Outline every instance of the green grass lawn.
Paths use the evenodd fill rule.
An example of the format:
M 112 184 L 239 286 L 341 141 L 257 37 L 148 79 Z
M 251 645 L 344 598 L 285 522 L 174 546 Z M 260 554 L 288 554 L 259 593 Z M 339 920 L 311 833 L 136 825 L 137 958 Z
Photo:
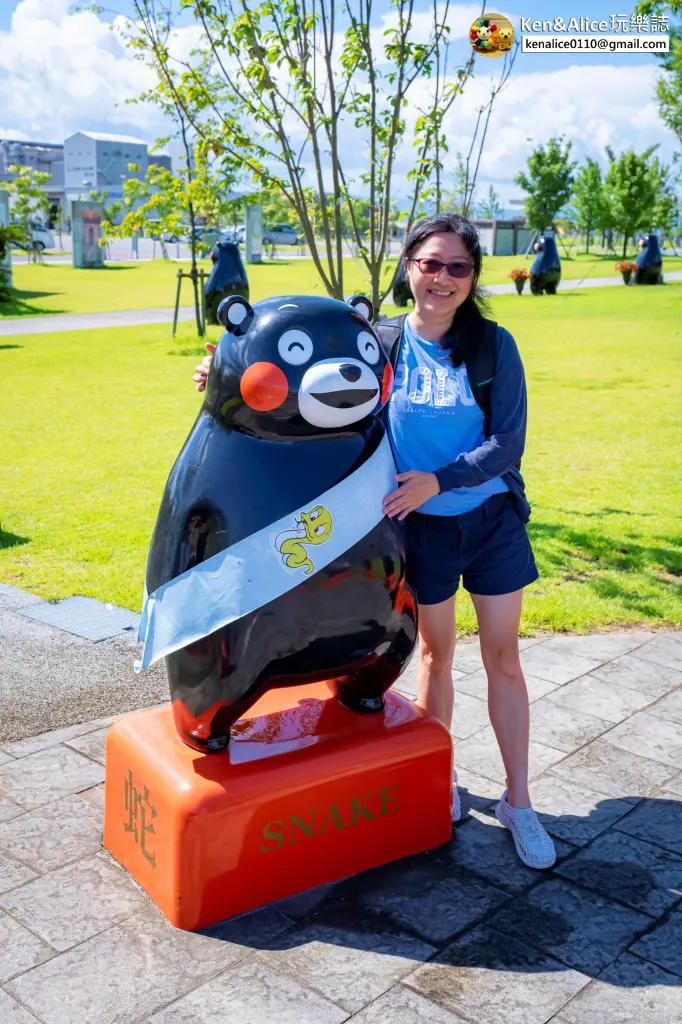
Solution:
M 64 264 L 14 264 L 13 271 L 15 293 L 13 301 L 0 306 L 0 317 L 65 313 L 87 313 L 172 306 L 174 302 L 178 267 L 188 268 L 188 264 L 157 260 L 144 263 L 112 263 L 101 269 L 78 270 Z M 311 260 L 282 258 L 247 267 L 252 302 L 273 294 L 322 293 L 323 289 Z M 621 277 L 614 269 L 614 258 L 581 254 L 576 258 L 562 259 L 563 280 L 577 281 L 586 277 Z M 483 284 L 511 283 L 506 275 L 513 266 L 530 267 L 532 261 L 521 256 L 484 258 Z M 358 262 L 348 257 L 344 267 L 344 289 L 346 294 L 367 291 L 367 285 Z M 664 271 L 682 270 L 682 257 L 669 257 L 664 260 Z M 190 283 L 183 281 L 182 304 L 188 306 L 192 302 Z M 207 270 L 210 266 L 209 261 L 202 261 L 201 266 Z M 384 311 L 390 312 L 392 307 L 384 305 Z
M 679 413 L 682 283 L 662 288 L 579 290 L 554 297 L 500 296 L 493 298 L 494 316 L 516 336 L 526 365 L 530 400 L 528 445 L 523 467 L 533 508 L 531 533 L 542 577 L 527 593 L 524 632 L 548 629 L 584 631 L 629 623 L 682 624 L 682 529 L 682 432 Z M 200 402 L 190 378 L 202 345 L 188 330 L 173 343 L 165 326 L 0 338 L 0 377 L 6 382 L 0 402 L 3 455 L 0 465 L 0 579 L 52 599 L 81 593 L 136 609 L 140 604 L 147 547 L 168 471 L 192 424 Z M 461 629 L 470 630 L 475 623 L 468 599 L 462 595 L 458 612 Z

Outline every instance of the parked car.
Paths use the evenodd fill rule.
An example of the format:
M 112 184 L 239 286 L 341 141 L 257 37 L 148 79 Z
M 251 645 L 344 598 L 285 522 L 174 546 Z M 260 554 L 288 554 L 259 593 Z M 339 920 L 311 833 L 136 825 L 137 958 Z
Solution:
M 47 249 L 51 249 L 55 247 L 55 241 L 52 233 L 48 227 L 42 222 L 36 220 L 29 222 L 29 228 L 34 248 L 40 251 Z
M 262 238 L 263 245 L 279 244 L 290 245 L 295 245 L 299 243 L 300 235 L 295 229 L 285 224 L 273 224 L 263 229 Z

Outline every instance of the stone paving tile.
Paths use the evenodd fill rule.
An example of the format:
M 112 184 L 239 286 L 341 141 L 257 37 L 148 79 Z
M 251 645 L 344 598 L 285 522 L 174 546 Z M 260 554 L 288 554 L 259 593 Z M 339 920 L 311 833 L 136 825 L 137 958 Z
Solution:
M 11 764 L 0 766 L 0 797 L 5 796 L 27 810 L 32 810 L 70 794 L 89 788 L 104 780 L 104 768 L 81 755 L 64 747 L 58 746 L 34 755 L 27 760 L 21 759 Z
M 549 773 L 610 797 L 629 799 L 636 801 L 660 788 L 675 774 L 675 770 L 659 762 L 619 748 L 601 738 L 594 741 L 553 767 Z
M 594 675 L 588 674 L 570 682 L 556 690 L 547 697 L 548 701 L 555 702 L 573 711 L 580 713 L 586 712 L 612 724 L 618 724 L 635 713 L 647 707 L 650 713 L 655 706 L 651 703 L 655 698 L 648 694 L 626 688 L 616 683 L 600 679 Z
M 75 794 L 34 810 L 17 819 L 0 825 L 0 851 L 18 859 L 38 873 L 44 873 L 65 865 L 70 862 L 95 853 L 101 849 L 102 835 L 102 812 Z
M 531 710 L 531 735 L 549 746 L 567 753 L 572 753 L 606 731 L 612 728 L 612 724 L 591 714 L 564 707 L 549 696 L 534 703 Z
M 657 636 L 653 631 L 640 631 L 607 633 L 603 634 L 571 635 L 555 635 L 544 641 L 544 646 L 558 651 L 595 659 L 602 662 L 606 662 L 633 651 Z
M 35 1017 L 22 1007 L 11 997 L 6 993 L 0 990 L 0 1020 L 5 1024 L 39 1024 Z
M 288 977 L 278 974 L 253 958 L 240 966 L 225 972 L 150 1018 L 150 1024 L 216 1024 L 219 1019 L 229 1020 L 230 1024 L 340 1024 L 350 1016 L 346 1011 L 298 984 Z
M 5 822 L 24 814 L 25 812 L 24 808 L 19 806 L 18 804 L 0 793 L 0 822 Z
M 397 985 L 352 1018 L 354 1024 L 406 1024 L 461 1024 L 463 1018 L 455 1015 L 402 985 Z
M 499 783 L 504 787 L 506 774 L 493 728 L 489 726 L 474 736 L 457 743 L 455 752 L 456 764 Z M 537 777 L 550 767 L 566 757 L 566 753 L 531 739 L 530 746 L 529 776 L 531 780 Z
M 558 1017 L 553 1019 L 553 1024 L 678 1024 L 682 1017 L 682 987 L 677 977 L 626 952 L 605 969 L 603 973 L 563 1008 Z
M 645 935 L 631 946 L 631 951 L 644 959 L 648 960 L 668 970 L 682 978 L 682 906 L 678 905 L 655 929 Z
M 15 758 L 7 752 L 0 750 L 0 765 L 12 762 Z
M 616 831 L 611 831 L 596 839 L 591 845 L 555 869 L 557 874 L 652 916 L 659 917 L 682 899 L 682 857 L 636 838 Z
M 320 909 L 325 902 L 329 900 L 334 892 L 343 883 L 339 882 L 332 882 L 277 901 L 274 905 L 284 914 L 296 921 L 306 918 Z
M 437 952 L 435 947 L 410 935 L 351 915 L 349 920 L 342 925 L 315 920 L 308 926 L 286 934 L 276 948 L 257 954 L 257 959 L 273 971 L 284 974 L 351 1013 L 357 1011 L 382 994 L 414 969 L 415 965 L 428 959 Z
M 104 783 L 100 783 L 100 784 L 87 790 L 81 791 L 78 795 L 79 798 L 89 803 L 103 811 L 104 809 L 104 800 L 105 790 Z
M 574 970 L 568 969 L 551 957 L 528 946 L 522 942 L 489 927 L 480 926 L 462 937 L 444 950 L 436 960 L 419 968 L 402 983 L 472 1024 L 544 1024 L 589 982 L 589 978 Z
M 682 768 L 682 730 L 676 722 L 669 722 L 645 712 L 640 712 L 611 730 L 604 738 L 606 742 L 632 753 L 645 753 L 647 757 L 678 770 Z
M 519 859 L 509 832 L 492 816 L 474 812 L 470 819 L 455 830 L 454 838 L 448 849 L 448 855 L 457 867 L 475 873 L 499 888 L 511 893 L 523 892 L 540 881 L 545 873 L 526 867 Z M 575 851 L 572 846 L 559 842 L 557 846 L 557 857 L 566 856 Z
M 54 950 L 6 914 L 0 911 L 0 984 L 4 984 L 17 975 L 22 975 L 30 969 L 54 956 Z
M 616 828 L 620 831 L 640 839 L 657 845 L 682 856 L 682 801 L 672 792 L 666 799 L 664 794 L 656 798 L 652 798 L 642 801 L 631 814 L 617 823 Z
M 659 700 L 654 704 L 650 705 L 647 709 L 648 714 L 661 718 L 669 722 L 675 722 L 682 727 L 682 689 L 678 689 L 670 692 Z
M 480 646 L 478 642 L 464 642 L 460 641 L 456 646 L 453 664 L 454 670 L 467 674 L 475 672 L 483 669 L 483 665 L 480 650 Z
M 585 674 L 596 668 L 601 664 L 601 660 L 586 657 L 552 649 L 543 643 L 521 653 L 521 664 L 524 672 L 549 681 L 558 685 L 562 685 L 577 677 Z
M 594 977 L 627 948 L 652 921 L 650 917 L 592 893 L 581 887 L 559 878 L 551 878 L 542 882 L 523 896 L 519 896 L 489 920 L 490 926 L 506 935 L 513 936 L 549 953 L 569 966 Z
M 148 900 L 125 871 L 114 864 L 106 854 L 101 853 L 36 879 L 0 897 L 0 907 L 56 949 L 63 951 L 105 930 L 122 919 L 148 907 Z
M 636 651 L 638 657 L 663 667 L 675 670 L 682 670 L 682 639 L 679 635 L 661 634 L 654 639 Z
M 87 733 L 95 731 L 100 723 L 96 722 L 86 722 L 61 728 L 24 739 L 3 744 L 3 749 L 16 758 L 22 758 L 40 752 Z
M 106 727 L 95 731 L 72 739 L 67 742 L 66 746 L 81 753 L 102 765 L 105 765 L 105 756 L 106 738 L 110 728 Z
M 30 605 L 41 603 L 41 598 L 22 589 L 6 584 L 0 583 L 0 608 L 5 609 L 10 609 L 29 606 Z
M 552 835 L 581 848 L 633 809 L 632 804 L 624 800 L 608 799 L 592 790 L 553 775 L 547 774 L 534 782 L 531 792 L 532 803 L 547 831 Z
M 403 673 L 392 687 L 414 701 L 416 699 L 417 691 L 417 659 L 415 655 L 410 663 L 409 667 Z M 463 673 L 453 670 L 452 673 L 453 682 L 458 685 L 457 680 L 463 677 Z
M 667 792 L 678 797 L 682 797 L 682 771 L 680 773 L 667 781 L 664 787 Z M 656 795 L 659 795 L 658 790 Z
M 456 693 L 451 732 L 453 736 L 459 739 L 465 739 L 479 732 L 490 724 L 487 701 L 481 700 L 466 693 Z
M 504 787 L 499 783 L 483 777 L 465 768 L 458 769 L 458 786 L 463 816 L 469 813 L 472 809 L 482 811 L 487 809 L 498 802 L 502 794 Z
M 658 697 L 662 696 L 671 690 L 682 685 L 682 671 L 664 668 L 637 656 L 638 650 L 635 655 L 625 655 L 601 666 L 592 671 L 592 675 L 619 685 Z
M 35 878 L 37 874 L 25 865 L 15 860 L 0 853 L 0 894 L 7 892 Z
M 5 987 L 45 1024 L 126 1024 L 139 1020 L 161 1008 L 220 971 L 251 954 L 252 949 L 204 934 L 177 931 L 165 921 L 153 906 L 147 909 L 15 979 Z
M 366 878 L 364 891 L 358 897 L 362 906 L 369 910 L 385 915 L 400 928 L 407 927 L 431 943 L 441 944 L 475 922 L 486 913 L 509 898 L 507 894 L 483 881 L 440 860 L 424 858 L 413 864 L 394 864 Z
M 459 694 L 464 693 L 477 697 L 487 702 L 488 690 L 487 675 L 483 669 L 474 673 L 464 676 L 455 683 L 456 701 Z M 532 703 L 544 696 L 558 689 L 557 685 L 546 680 L 525 674 L 525 679 L 529 697 L 529 702 Z

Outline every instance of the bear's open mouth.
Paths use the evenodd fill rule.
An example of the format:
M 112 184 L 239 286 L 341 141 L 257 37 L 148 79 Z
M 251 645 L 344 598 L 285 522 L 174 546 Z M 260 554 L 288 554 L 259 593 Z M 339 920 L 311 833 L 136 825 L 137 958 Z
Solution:
M 378 393 L 378 389 L 345 389 L 336 391 L 317 393 L 311 391 L 311 397 L 326 405 L 336 409 L 354 408 L 363 405 L 376 397 Z

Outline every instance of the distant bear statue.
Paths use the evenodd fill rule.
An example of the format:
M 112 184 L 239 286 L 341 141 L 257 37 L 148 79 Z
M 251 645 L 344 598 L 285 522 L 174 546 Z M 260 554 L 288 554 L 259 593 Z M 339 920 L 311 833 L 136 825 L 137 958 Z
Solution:
M 662 269 L 662 255 L 659 243 L 658 236 L 654 233 L 648 233 L 640 242 L 640 250 L 635 261 L 637 268 L 634 278 L 635 284 L 657 284 L 663 282 Z
M 557 286 L 561 279 L 561 265 L 554 235 L 547 232 L 534 246 L 537 254 L 530 269 L 530 288 L 532 294 L 536 295 L 544 293 L 550 294 L 556 294 Z
M 245 268 L 237 245 L 233 242 L 227 241 L 218 241 L 214 245 L 210 255 L 213 266 L 206 282 L 204 290 L 206 305 L 206 315 L 209 323 L 218 324 L 217 311 L 220 304 L 224 299 L 232 295 L 239 295 L 248 300 L 249 296 L 249 286 Z
M 370 324 L 371 302 L 358 296 L 346 303 L 330 298 L 293 295 L 254 303 L 235 296 L 222 302 L 217 313 L 224 330 L 213 358 L 201 411 L 168 478 L 148 556 L 146 583 L 150 601 L 156 589 L 199 566 L 206 560 L 260 534 L 265 538 L 251 566 L 242 566 L 244 587 L 286 569 L 288 592 L 165 656 L 177 733 L 186 744 L 206 753 L 226 749 L 232 725 L 268 688 L 327 680 L 340 703 L 358 712 L 382 711 L 385 691 L 394 683 L 412 655 L 417 635 L 416 601 L 406 580 L 403 525 L 382 515 L 383 489 L 378 497 L 376 525 L 322 568 L 314 564 L 339 531 L 319 496 L 361 474 L 363 465 L 389 449 L 382 414 L 392 388 L 393 372 Z M 272 525 L 299 510 L 294 529 L 277 533 Z M 360 493 L 349 517 L 360 520 L 364 501 Z M 211 601 L 209 595 L 190 611 L 200 616 Z M 392 458 L 388 479 L 394 480 Z

